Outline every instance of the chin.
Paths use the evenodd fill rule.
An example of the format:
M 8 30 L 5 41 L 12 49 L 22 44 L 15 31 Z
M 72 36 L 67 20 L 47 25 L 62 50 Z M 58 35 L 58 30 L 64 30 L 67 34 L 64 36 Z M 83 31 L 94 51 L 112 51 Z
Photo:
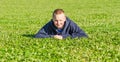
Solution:
M 58 27 L 56 28 L 61 29 L 63 27 Z

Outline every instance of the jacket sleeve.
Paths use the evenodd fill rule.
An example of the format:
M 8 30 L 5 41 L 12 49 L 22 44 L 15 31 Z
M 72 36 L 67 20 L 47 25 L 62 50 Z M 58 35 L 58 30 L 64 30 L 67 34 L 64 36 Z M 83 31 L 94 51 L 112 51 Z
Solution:
M 62 34 L 62 35 L 64 39 L 70 36 L 70 34 Z
M 42 30 L 41 28 L 35 36 L 35 38 L 44 38 L 53 37 L 53 35 L 48 35 L 48 25 L 44 25 L 46 26 L 42 27 Z
M 79 28 L 76 23 L 72 22 L 71 25 L 71 36 L 72 38 L 79 37 L 77 38 L 84 37 L 88 37 L 86 33 L 81 29 L 80 30 L 80 26 Z

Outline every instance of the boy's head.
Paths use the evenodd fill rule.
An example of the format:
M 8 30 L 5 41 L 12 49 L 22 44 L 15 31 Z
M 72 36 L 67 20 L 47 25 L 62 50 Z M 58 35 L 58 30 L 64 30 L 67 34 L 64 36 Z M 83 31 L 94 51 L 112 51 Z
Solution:
M 62 29 L 64 26 L 66 19 L 66 17 L 63 10 L 61 9 L 55 9 L 53 13 L 53 20 L 54 24 L 58 29 Z

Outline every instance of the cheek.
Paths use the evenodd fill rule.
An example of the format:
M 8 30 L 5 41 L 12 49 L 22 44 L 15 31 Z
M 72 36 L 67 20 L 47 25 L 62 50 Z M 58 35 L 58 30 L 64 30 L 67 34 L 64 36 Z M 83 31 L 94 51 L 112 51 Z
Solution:
M 61 25 L 64 25 L 64 23 L 61 23 Z
M 54 25 L 57 25 L 57 22 L 54 22 Z
M 64 25 L 64 22 L 61 22 L 62 25 Z

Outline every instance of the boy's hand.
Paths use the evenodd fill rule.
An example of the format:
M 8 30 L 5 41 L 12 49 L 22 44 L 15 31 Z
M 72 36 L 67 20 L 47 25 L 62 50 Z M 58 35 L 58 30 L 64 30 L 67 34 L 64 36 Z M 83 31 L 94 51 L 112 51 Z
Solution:
M 58 39 L 62 39 L 64 38 L 60 35 L 54 35 L 54 38 Z

